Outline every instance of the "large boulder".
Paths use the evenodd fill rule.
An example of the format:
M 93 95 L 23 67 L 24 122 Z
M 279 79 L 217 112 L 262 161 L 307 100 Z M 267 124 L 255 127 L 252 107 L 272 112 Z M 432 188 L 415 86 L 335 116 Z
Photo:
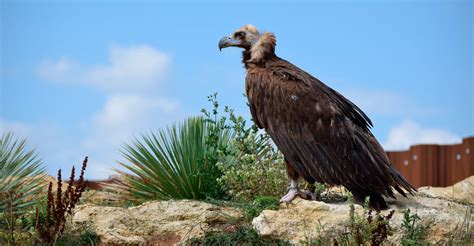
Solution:
M 335 204 L 330 204 L 322 202 L 304 200 L 298 198 L 287 205 L 281 205 L 280 209 L 276 211 L 272 210 L 265 210 L 257 217 L 253 219 L 252 224 L 261 236 L 277 239 L 281 239 L 286 240 L 292 243 L 309 242 L 322 238 L 327 239 L 336 239 L 346 231 L 350 221 L 350 208 L 347 203 Z M 401 226 L 403 218 L 403 213 L 406 208 L 410 208 L 412 212 L 417 214 L 421 219 L 416 223 L 428 227 L 426 241 L 433 244 L 443 242 L 443 240 L 450 240 L 450 236 L 455 235 L 456 230 L 460 229 L 460 225 L 467 219 L 472 228 L 473 223 L 472 218 L 466 218 L 470 206 L 440 199 L 423 197 L 415 197 L 409 200 L 400 196 L 396 203 L 391 204 L 389 210 L 382 211 L 383 215 L 387 215 L 391 209 L 396 210 L 390 222 L 391 227 L 393 228 L 394 234 L 388 238 L 390 242 L 399 244 L 403 233 Z M 362 206 L 358 205 L 354 205 L 356 213 L 362 216 L 365 212 Z
M 72 223 L 78 227 L 87 226 L 98 234 L 101 245 L 174 245 L 185 244 L 187 239 L 201 236 L 205 232 L 215 230 L 226 230 L 238 221 L 243 220 L 242 212 L 237 208 L 219 206 L 197 201 L 182 200 L 178 201 L 151 201 L 135 207 L 107 207 L 88 204 L 77 206 Z M 393 244 L 399 244 L 404 234 L 401 226 L 405 209 L 409 209 L 420 217 L 418 224 L 427 228 L 427 235 L 426 242 L 432 244 L 452 244 L 454 239 L 460 235 L 464 237 L 472 237 L 472 231 L 473 219 L 471 215 L 473 211 L 472 198 L 473 190 L 472 177 L 451 187 L 443 188 L 424 188 L 415 196 L 407 198 L 399 197 L 395 200 L 389 200 L 389 209 L 381 212 L 385 215 L 391 210 L 396 210 L 389 223 L 394 233 L 387 239 Z M 279 210 L 265 210 L 257 217 L 253 219 L 252 225 L 262 237 L 285 240 L 295 244 L 321 239 L 332 239 L 337 238 L 347 232 L 350 221 L 350 207 L 348 202 L 332 203 L 296 199 L 289 204 L 281 204 Z M 354 205 L 354 212 L 361 217 L 366 216 L 367 210 L 359 205 Z M 332 193 L 341 192 L 341 189 L 332 189 Z M 432 193 L 425 193 L 426 189 Z
M 147 202 L 139 206 L 127 208 L 115 207 L 108 207 L 88 205 L 82 205 L 77 207 L 73 219 L 73 223 L 77 226 L 87 226 L 96 232 L 100 239 L 100 244 L 111 245 L 174 245 L 185 242 L 188 238 L 199 236 L 205 231 L 217 228 L 221 225 L 235 220 L 241 218 L 241 212 L 234 208 L 222 207 L 202 202 L 186 200 L 178 201 L 159 201 Z
M 472 177 L 451 187 L 428 189 L 432 191 L 429 196 L 421 194 L 407 198 L 398 195 L 396 200 L 389 200 L 389 208 L 381 213 L 385 215 L 391 210 L 396 210 L 390 222 L 394 234 L 387 239 L 392 243 L 399 244 L 404 232 L 401 226 L 405 209 L 410 209 L 412 214 L 416 213 L 420 219 L 417 224 L 426 228 L 426 242 L 432 244 L 449 243 L 457 239 L 464 231 L 472 237 L 472 226 L 474 222 L 472 217 L 473 205 L 467 202 L 472 202 L 473 190 Z M 265 210 L 257 217 L 253 219 L 252 224 L 261 236 L 277 239 L 282 239 L 297 244 L 303 242 L 309 242 L 319 239 L 334 239 L 346 232 L 350 221 L 350 206 L 346 203 L 339 203 L 335 204 L 296 199 L 287 205 L 282 204 L 277 211 Z M 355 212 L 361 216 L 367 212 L 361 205 L 355 205 Z M 461 193 L 459 187 L 468 187 Z M 459 197 L 461 201 L 454 200 Z M 458 191 L 453 193 L 452 189 Z
M 467 203 L 474 204 L 474 176 L 471 176 L 451 186 L 445 187 L 433 187 L 429 186 L 425 187 L 420 187 L 418 190 L 419 192 L 427 195 L 433 197 L 438 197 L 452 199 Z

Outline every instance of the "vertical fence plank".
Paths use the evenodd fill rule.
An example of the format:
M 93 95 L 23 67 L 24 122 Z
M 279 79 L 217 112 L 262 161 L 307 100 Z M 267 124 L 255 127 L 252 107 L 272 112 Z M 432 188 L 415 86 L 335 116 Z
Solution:
M 392 163 L 402 175 L 410 181 L 415 187 L 426 186 L 448 186 L 453 184 L 474 174 L 474 137 L 465 138 L 461 144 L 449 145 L 416 145 L 411 147 L 406 151 L 388 151 L 387 154 Z

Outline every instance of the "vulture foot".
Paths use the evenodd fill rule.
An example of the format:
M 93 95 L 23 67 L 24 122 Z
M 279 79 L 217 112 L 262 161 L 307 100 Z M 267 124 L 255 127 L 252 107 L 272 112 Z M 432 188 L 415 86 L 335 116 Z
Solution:
M 314 195 L 310 190 L 300 190 L 296 188 L 290 188 L 287 194 L 280 199 L 280 203 L 288 203 L 290 202 L 298 196 L 303 199 L 310 200 L 315 200 L 316 197 Z
M 292 201 L 299 193 L 299 190 L 296 188 L 292 188 L 294 187 L 290 188 L 287 194 L 280 199 L 280 203 L 285 202 L 283 203 L 288 203 Z

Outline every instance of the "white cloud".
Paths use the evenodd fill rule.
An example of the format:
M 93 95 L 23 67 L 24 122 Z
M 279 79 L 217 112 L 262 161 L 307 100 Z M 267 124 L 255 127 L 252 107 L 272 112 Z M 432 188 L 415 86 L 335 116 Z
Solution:
M 125 94 L 111 96 L 107 101 L 104 106 L 91 120 L 90 125 L 92 132 L 92 139 L 87 141 L 89 146 L 93 142 L 97 142 L 99 137 L 100 143 L 117 144 L 127 140 L 135 134 L 148 131 L 176 119 L 179 105 L 176 101 L 170 99 L 154 98 L 141 95 Z
M 403 150 L 408 149 L 411 145 L 420 144 L 452 144 L 461 142 L 463 140 L 455 134 L 443 129 L 427 128 L 423 128 L 418 124 L 414 122 L 410 121 L 405 121 L 398 125 L 397 125 L 390 129 L 387 141 L 383 145 L 386 150 Z
M 170 66 L 170 58 L 164 53 L 150 46 L 144 45 L 125 47 L 115 45 L 110 48 L 109 53 L 108 64 L 103 65 L 89 66 L 83 65 L 67 58 L 62 58 L 56 61 L 46 60 L 41 63 L 39 67 L 39 72 L 40 76 L 50 81 L 61 83 L 68 83 L 81 84 L 96 87 L 112 93 L 121 92 L 128 92 L 132 91 L 143 92 L 156 88 L 162 88 L 165 84 L 165 78 Z
M 27 124 L 20 122 L 13 122 L 0 119 L 0 133 L 12 131 L 16 137 L 27 138 L 29 150 L 35 148 L 47 167 L 50 174 L 55 176 L 58 169 L 62 169 L 64 174 L 69 175 L 70 168 L 74 165 L 78 168 L 85 156 L 90 157 L 86 174 L 87 179 L 105 179 L 114 173 L 112 168 L 120 168 L 116 161 L 122 158 L 118 150 L 123 143 L 130 143 L 131 138 L 141 133 L 145 133 L 162 127 L 180 118 L 179 103 L 171 99 L 156 98 L 133 94 L 111 95 L 103 107 L 84 125 L 86 136 L 81 139 L 73 139 L 70 133 L 60 127 L 49 124 Z
M 120 168 L 116 163 L 122 159 L 119 151 L 124 143 L 131 143 L 132 138 L 141 134 L 158 129 L 176 120 L 181 116 L 178 102 L 171 99 L 156 98 L 133 94 L 118 94 L 109 97 L 103 108 L 94 115 L 87 124 L 88 136 L 82 143 L 81 147 L 90 157 L 89 161 L 91 166 L 89 170 L 89 174 L 91 178 L 104 179 L 113 174 L 112 168 Z
M 93 178 L 107 178 L 112 172 L 111 167 L 117 168 L 116 160 L 121 158 L 118 150 L 123 143 L 130 143 L 131 138 L 141 133 L 145 133 L 160 128 L 181 117 L 179 104 L 176 100 L 163 96 L 171 61 L 168 55 L 148 45 L 141 45 L 126 47 L 116 45 L 109 48 L 108 62 L 100 65 L 86 65 L 67 58 L 62 58 L 54 61 L 46 60 L 41 63 L 38 70 L 41 77 L 52 82 L 67 84 L 83 85 L 100 89 L 105 92 L 106 101 L 104 105 L 99 105 L 97 112 L 89 117 L 82 125 L 85 136 L 77 142 L 74 148 L 68 148 L 89 156 L 89 166 L 87 176 Z M 67 151 L 66 147 L 58 147 L 55 151 Z

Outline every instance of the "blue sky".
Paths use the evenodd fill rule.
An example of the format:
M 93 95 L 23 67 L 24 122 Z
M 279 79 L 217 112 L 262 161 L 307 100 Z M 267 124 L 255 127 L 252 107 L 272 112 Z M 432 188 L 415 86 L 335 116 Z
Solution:
M 219 39 L 245 24 L 253 24 L 263 31 L 273 31 L 277 37 L 277 54 L 309 72 L 340 92 L 360 106 L 374 122 L 374 134 L 387 149 L 403 149 L 415 143 L 456 143 L 465 137 L 474 135 L 473 40 L 473 1 L 335 1 L 259 3 L 240 2 L 228 3 L 219 2 L 183 3 L 136 1 L 63 1 L 5 1 L 1 2 L 1 106 L 0 117 L 1 131 L 13 131 L 19 136 L 28 138 L 31 147 L 35 147 L 43 158 L 50 172 L 76 164 L 87 154 L 90 159 L 89 178 L 106 178 L 121 158 L 118 149 L 132 137 L 200 113 L 200 108 L 208 106 L 206 96 L 218 91 L 221 103 L 236 109 L 238 113 L 250 118 L 243 95 L 245 71 L 242 67 L 240 49 L 227 49 L 219 52 L 217 46 Z

